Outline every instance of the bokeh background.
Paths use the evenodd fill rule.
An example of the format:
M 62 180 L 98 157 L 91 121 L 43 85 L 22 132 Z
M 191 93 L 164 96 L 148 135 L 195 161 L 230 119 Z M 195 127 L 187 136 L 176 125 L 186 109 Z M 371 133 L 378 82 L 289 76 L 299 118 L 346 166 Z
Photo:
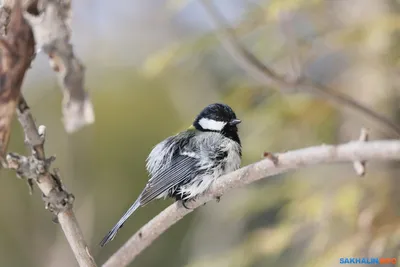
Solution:
M 257 83 L 234 62 L 215 36 L 213 26 L 202 5 L 196 0 L 109 1 L 82 0 L 73 2 L 73 41 L 76 52 L 86 65 L 86 86 L 90 92 L 96 113 L 96 123 L 72 135 L 65 134 L 61 120 L 61 97 L 56 78 L 42 53 L 36 59 L 22 88 L 38 123 L 46 125 L 48 132 L 46 152 L 57 156 L 55 167 L 60 168 L 64 184 L 76 197 L 75 208 L 81 227 L 97 261 L 100 265 L 137 230 L 173 201 L 158 201 L 138 210 L 109 245 L 101 249 L 97 244 L 136 198 L 147 181 L 144 161 L 153 146 L 166 137 L 186 128 L 201 109 L 212 102 L 224 102 L 232 106 L 243 122 L 240 126 L 243 149 L 243 166 L 259 160 L 264 151 L 277 152 L 326 143 L 339 143 L 358 138 L 361 127 L 368 127 L 373 139 L 394 137 L 372 123 L 364 116 L 352 113 L 301 91 L 288 94 L 271 85 Z M 398 257 L 400 246 L 400 195 L 399 164 L 368 162 L 366 177 L 356 177 L 351 164 L 315 167 L 267 179 L 229 193 L 218 203 L 212 202 L 192 213 L 166 232 L 129 266 L 198 267 L 338 266 L 340 257 Z M 214 4 L 224 16 L 243 44 L 261 60 L 283 74 L 295 77 L 302 73 L 348 95 L 400 124 L 399 87 L 399 0 L 214 0 Z M 0 266 L 62 267 L 77 266 L 59 226 L 51 222 L 51 214 L 45 210 L 38 190 L 30 197 L 24 181 L 16 179 L 14 172 L 2 170 L 0 176 Z M 26 153 L 19 124 L 15 122 L 9 151 Z

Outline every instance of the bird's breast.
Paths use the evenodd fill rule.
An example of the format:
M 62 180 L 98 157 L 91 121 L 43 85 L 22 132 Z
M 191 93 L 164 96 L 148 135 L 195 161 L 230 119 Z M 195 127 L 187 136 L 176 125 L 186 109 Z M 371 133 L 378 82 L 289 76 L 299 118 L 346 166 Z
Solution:
M 237 145 L 239 144 L 232 142 L 230 142 L 226 144 L 225 151 L 227 152 L 227 156 L 225 162 L 225 168 L 224 172 L 227 173 L 237 170 L 240 167 L 241 161 L 240 145 Z

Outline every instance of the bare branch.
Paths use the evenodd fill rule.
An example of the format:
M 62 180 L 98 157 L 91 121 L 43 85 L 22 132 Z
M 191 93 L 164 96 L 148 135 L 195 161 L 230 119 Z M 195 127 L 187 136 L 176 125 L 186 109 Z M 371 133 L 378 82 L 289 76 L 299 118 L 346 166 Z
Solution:
M 27 157 L 13 153 L 7 155 L 5 164 L 8 168 L 16 170 L 17 175 L 27 179 L 30 187 L 35 183 L 41 190 L 48 209 L 54 213 L 64 232 L 78 262 L 81 267 L 97 267 L 89 251 L 72 209 L 72 205 L 74 198 L 72 194 L 68 193 L 61 182 L 59 173 L 49 171 L 54 157 L 46 158 L 44 149 L 45 135 L 45 126 L 37 128 L 27 103 L 20 93 L 20 89 L 26 72 L 29 67 L 34 54 L 35 39 L 30 26 L 24 19 L 20 2 L 18 1 L 9 10 L 3 5 L 0 9 L 1 22 L 0 29 L 7 36 L 0 40 L 1 55 L 0 68 L 0 152 L 5 154 L 10 133 L 10 123 L 16 109 L 21 124 L 25 133 L 25 142 L 31 147 L 32 155 Z M 11 14 L 9 24 L 6 18 L 10 10 Z M 2 153 L 0 158 L 4 160 Z
M 102 267 L 121 267 L 126 266 L 131 262 L 146 248 L 164 232 L 173 225 L 196 208 L 211 200 L 232 190 L 265 178 L 314 165 L 330 163 L 337 163 L 373 160 L 400 160 L 400 141 L 394 140 L 382 140 L 384 141 L 362 142 L 356 141 L 336 146 L 332 145 L 326 145 L 311 147 L 279 154 L 274 154 L 274 158 L 278 159 L 278 164 L 269 157 L 256 163 L 249 165 L 229 174 L 223 176 L 216 180 L 208 192 L 194 202 L 188 204 L 191 210 L 185 209 L 178 201 L 168 207 L 140 229 L 112 256 L 108 260 Z
M 75 132 L 85 125 L 92 124 L 95 120 L 93 108 L 92 104 L 84 87 L 84 66 L 75 55 L 70 40 L 71 33 L 70 28 L 71 4 L 71 0 L 38 0 L 37 7 L 39 14 L 31 14 L 28 12 L 24 13 L 26 19 L 31 23 L 37 44 L 38 48 L 43 50 L 49 56 L 50 64 L 57 75 L 63 94 L 63 120 L 65 129 L 69 133 Z
M 69 243 L 78 262 L 80 267 L 96 267 L 94 260 L 84 239 L 81 231 L 72 209 L 74 199 L 73 195 L 67 192 L 61 181 L 59 172 L 55 170 L 51 173 L 50 168 L 51 162 L 55 159 L 54 157 L 46 158 L 44 149 L 45 135 L 44 125 L 37 128 L 29 108 L 23 97 L 21 97 L 17 107 L 18 118 L 24 130 L 26 142 L 32 150 L 32 156 L 27 157 L 11 153 L 7 155 L 7 161 L 9 168 L 16 170 L 18 175 L 36 183 L 43 194 L 43 198 L 46 203 L 46 207 L 56 215 L 56 219 L 60 224 Z
M 400 137 L 400 126 L 384 116 L 365 106 L 350 97 L 309 79 L 303 76 L 295 80 L 289 79 L 279 74 L 267 66 L 254 55 L 238 42 L 232 29 L 225 27 L 226 23 L 223 17 L 209 2 L 209 0 L 200 0 L 212 20 L 218 29 L 217 35 L 223 45 L 227 51 L 240 67 L 246 71 L 256 80 L 262 84 L 267 85 L 279 86 L 282 92 L 289 91 L 293 91 L 293 88 L 297 88 L 303 92 L 325 99 L 338 106 L 363 114 L 376 124 L 384 127 Z
M 65 130 L 69 133 L 74 132 L 85 126 L 93 123 L 95 118 L 92 104 L 87 93 L 84 88 L 84 66 L 74 53 L 70 40 L 71 32 L 70 28 L 71 14 L 71 0 L 22 0 L 25 11 L 24 16 L 32 26 L 37 46 L 37 50 L 45 52 L 49 57 L 50 65 L 57 74 L 58 80 L 63 93 L 63 119 Z M 13 7 L 15 0 L 3 0 L 3 9 L 7 10 Z M 0 22 L 3 28 L 7 17 L 0 14 Z M 0 29 L 3 33 L 4 29 Z

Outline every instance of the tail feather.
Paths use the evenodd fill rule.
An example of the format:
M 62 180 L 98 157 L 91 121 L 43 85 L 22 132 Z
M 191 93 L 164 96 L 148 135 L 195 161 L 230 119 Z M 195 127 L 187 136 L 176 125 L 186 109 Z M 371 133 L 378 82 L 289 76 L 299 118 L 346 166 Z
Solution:
M 116 235 L 118 231 L 123 225 L 127 219 L 131 216 L 140 205 L 140 201 L 139 199 L 135 201 L 135 202 L 121 218 L 117 223 L 109 232 L 103 239 L 100 243 L 100 246 L 103 247 L 109 242 L 113 240 Z

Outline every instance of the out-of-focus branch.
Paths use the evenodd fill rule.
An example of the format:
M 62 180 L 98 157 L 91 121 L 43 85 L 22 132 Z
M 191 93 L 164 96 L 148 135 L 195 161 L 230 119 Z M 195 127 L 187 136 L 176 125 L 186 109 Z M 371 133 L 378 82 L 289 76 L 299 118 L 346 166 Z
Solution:
M 37 16 L 26 13 L 25 16 L 32 25 L 38 47 L 44 51 L 49 56 L 50 64 L 57 75 L 63 94 L 63 120 L 66 131 L 70 133 L 75 132 L 85 125 L 92 124 L 95 120 L 93 108 L 92 104 L 84 87 L 84 73 L 85 69 L 82 63 L 76 56 L 70 43 L 71 0 L 38 0 L 38 7 L 39 15 Z
M 22 16 L 22 10 L 20 5 L 16 5 L 12 11 L 3 9 L 1 11 L 2 18 L 7 19 L 7 14 L 11 14 L 9 17 L 8 32 L 7 36 L 0 39 L 0 48 L 1 52 L 0 67 L 0 161 L 4 163 L 4 157 L 7 149 L 11 128 L 11 123 L 14 116 L 18 100 L 19 100 L 22 82 L 26 71 L 29 68 L 34 52 L 35 43 L 32 31 L 29 25 Z
M 31 147 L 32 155 L 28 157 L 12 153 L 7 154 L 5 166 L 16 171 L 18 176 L 26 178 L 30 186 L 35 182 L 42 192 L 47 208 L 55 214 L 62 228 L 80 266 L 89 267 L 95 267 L 96 265 L 89 251 L 72 209 L 73 195 L 67 192 L 61 182 L 59 172 L 49 172 L 51 163 L 55 157 L 46 158 L 44 150 L 45 132 L 45 126 L 37 128 L 27 103 L 20 93 L 20 89 L 26 72 L 29 67 L 34 54 L 35 40 L 29 23 L 24 19 L 20 2 L 19 1 L 9 9 L 3 6 L 0 9 L 1 15 L 11 12 L 9 25 L 6 20 L 2 20 L 1 31 L 7 36 L 0 40 L 1 55 L 0 68 L 0 132 L 2 153 L 5 153 L 10 131 L 10 123 L 16 109 L 18 118 L 25 133 L 25 143 Z
M 173 225 L 196 208 L 211 200 L 224 194 L 235 188 L 238 188 L 264 178 L 314 165 L 329 163 L 365 161 L 372 160 L 400 160 L 400 141 L 390 140 L 382 141 L 364 142 L 356 141 L 336 146 L 332 145 L 325 145 L 307 148 L 274 155 L 273 160 L 269 157 L 256 163 L 249 165 L 229 174 L 223 176 L 216 180 L 210 189 L 204 196 L 200 197 L 194 202 L 188 204 L 190 210 L 184 208 L 178 201 L 168 207 L 139 230 L 112 256 L 108 260 L 102 267 L 121 267 L 126 266 L 132 261 L 146 248 L 163 233 Z
M 291 80 L 279 74 L 259 60 L 256 56 L 245 48 L 236 38 L 232 29 L 226 27 L 226 23 L 223 17 L 212 5 L 209 0 L 200 0 L 208 14 L 218 29 L 217 34 L 221 42 L 227 51 L 240 67 L 244 69 L 250 75 L 259 82 L 265 85 L 273 85 L 279 87 L 283 93 L 290 88 L 292 92 L 294 87 L 298 91 L 304 92 L 325 99 L 338 106 L 363 114 L 376 124 L 384 127 L 400 137 L 400 126 L 393 122 L 389 119 L 349 97 L 328 87 L 302 76 L 296 79 Z
M 92 104 L 84 87 L 84 66 L 74 53 L 70 40 L 71 32 L 70 28 L 71 14 L 71 0 L 23 0 L 24 7 L 27 11 L 24 16 L 32 26 L 38 50 L 43 51 L 49 56 L 50 64 L 53 69 L 57 74 L 58 80 L 63 93 L 63 119 L 65 130 L 69 133 L 75 132 L 86 125 L 92 124 L 95 118 Z M 8 8 L 13 6 L 15 0 L 3 0 L 3 7 Z

